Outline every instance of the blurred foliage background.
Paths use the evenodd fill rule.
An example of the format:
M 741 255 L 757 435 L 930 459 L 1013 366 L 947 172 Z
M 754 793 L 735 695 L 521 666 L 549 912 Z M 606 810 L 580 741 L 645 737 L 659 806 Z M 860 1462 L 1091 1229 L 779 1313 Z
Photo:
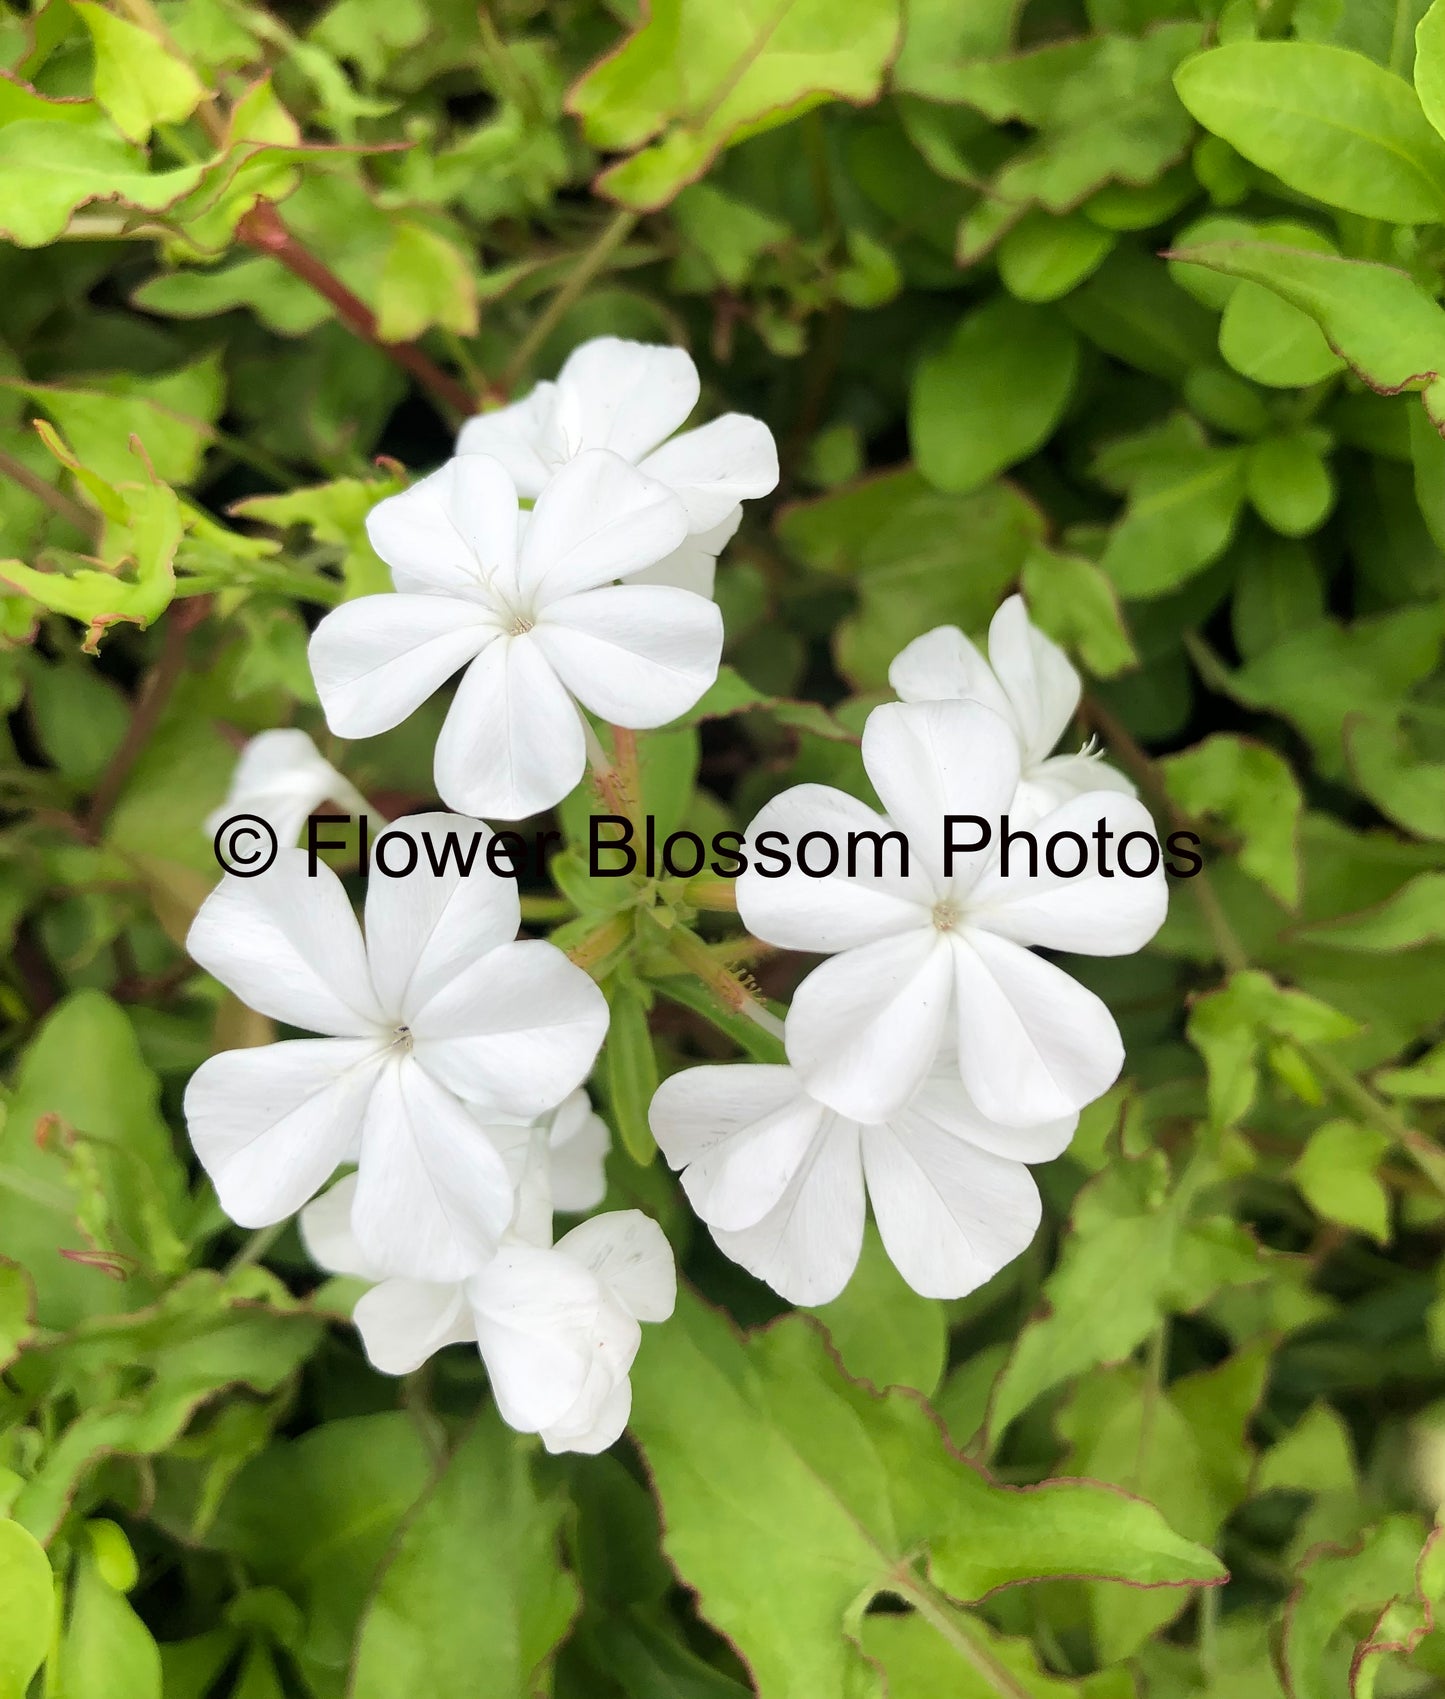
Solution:
M 1430 1534 L 1445 1487 L 1445 1153 L 1445 441 L 1445 13 L 1410 0 L 913 0 L 495 0 L 341 0 L 328 7 L 226 0 L 53 0 L 0 13 L 0 630 L 4 1106 L 0 1174 L 0 1697 L 64 1699 L 505 1699 L 855 1699 L 1362 1698 L 1445 1692 L 1444 1557 Z M 216 870 L 203 826 L 249 733 L 296 724 L 390 813 L 427 801 L 439 704 L 360 746 L 327 741 L 305 662 L 306 631 L 328 605 L 386 584 L 362 528 L 370 504 L 446 456 L 462 417 L 526 387 L 599 332 L 686 344 L 703 368 L 705 407 L 757 413 L 779 436 L 784 485 L 730 546 L 718 578 L 730 667 L 691 725 L 642 738 L 648 806 L 674 823 L 740 827 L 773 791 L 808 778 L 864 787 L 856 735 L 899 646 L 943 621 L 978 633 L 1013 586 L 1088 676 L 1081 726 L 1134 775 L 1158 817 L 1201 832 L 1208 859 L 1144 957 L 1069 964 L 1119 1015 L 1129 1072 L 1041 1177 L 1046 1224 L 1032 1250 L 972 1298 L 944 1305 L 910 1294 L 872 1244 L 849 1292 L 815 1318 L 790 1314 L 715 1251 L 648 1148 L 647 1073 L 736 1052 L 736 1022 L 639 933 L 602 965 L 621 1018 L 598 1083 L 616 1138 L 610 1194 L 663 1220 L 694 1295 L 642 1346 L 631 1435 L 608 1457 L 549 1459 L 495 1420 L 474 1353 L 457 1348 L 403 1383 L 375 1375 L 293 1234 L 238 1235 L 196 1173 L 178 1118 L 185 1079 L 208 1052 L 270 1034 L 187 962 L 180 941 Z M 583 879 L 566 851 L 529 912 L 594 928 L 627 899 Z M 779 994 L 799 973 L 662 890 L 666 914 Z M 1003 1489 L 1086 1476 L 1150 1501 L 1158 1515 L 1094 1488 Z

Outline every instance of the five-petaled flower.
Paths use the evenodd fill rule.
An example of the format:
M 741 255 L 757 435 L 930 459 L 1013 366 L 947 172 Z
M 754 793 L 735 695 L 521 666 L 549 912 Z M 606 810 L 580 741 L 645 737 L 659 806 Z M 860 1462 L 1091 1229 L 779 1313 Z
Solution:
M 378 839 L 373 852 L 407 863 L 395 840 L 409 838 L 418 853 L 411 873 L 369 880 L 364 940 L 339 878 L 321 863 L 310 877 L 304 851 L 282 850 L 271 870 L 250 880 L 227 876 L 201 907 L 187 940 L 191 955 L 252 1008 L 278 1021 L 327 1036 L 221 1053 L 202 1064 L 188 1085 L 185 1105 L 190 1137 L 227 1213 L 243 1226 L 264 1226 L 295 1212 L 348 1159 L 360 1164 L 352 1225 L 369 1261 L 380 1270 L 434 1280 L 460 1278 L 493 1252 L 513 1213 L 514 1186 L 501 1154 L 468 1109 L 470 1103 L 499 1118 L 532 1117 L 554 1107 L 586 1078 L 607 1027 L 607 1003 L 593 982 L 550 943 L 517 940 L 519 901 L 513 881 L 488 873 L 482 852 L 487 834 L 475 821 L 434 813 L 399 821 Z M 451 832 L 460 851 L 476 850 L 470 874 L 462 878 L 454 856 L 437 872 Z
M 541 382 L 523 400 L 472 419 L 462 427 L 457 446 L 458 455 L 485 454 L 504 462 L 523 497 L 538 497 L 563 465 L 590 449 L 610 449 L 676 493 L 687 511 L 687 537 L 670 555 L 636 576 L 711 595 L 716 556 L 738 529 L 742 500 L 763 496 L 776 486 L 780 472 L 773 436 L 759 419 L 731 413 L 676 436 L 698 400 L 700 386 L 693 360 L 681 349 L 602 337 L 582 345 L 569 356 L 555 382 Z
M 435 784 L 449 808 L 492 819 L 521 819 L 557 803 L 579 783 L 586 765 L 586 731 L 578 703 L 609 722 L 635 729 L 662 726 L 692 706 L 716 678 L 723 636 L 721 616 L 712 601 L 674 585 L 615 583 L 664 558 L 686 535 L 687 515 L 677 496 L 609 450 L 597 448 L 565 463 L 524 515 L 512 477 L 500 462 L 485 455 L 464 455 L 371 511 L 367 523 L 373 545 L 392 568 L 396 592 L 346 601 L 323 619 L 310 640 L 310 663 L 329 725 L 341 736 L 365 737 L 398 725 L 460 668 L 466 667 L 435 748 Z
M 1074 1116 L 1031 1129 L 1001 1126 L 979 1115 L 951 1069 L 935 1072 L 903 1107 L 879 1123 L 865 1124 L 838 1114 L 811 1096 L 796 1069 L 786 1066 L 739 1064 L 691 1068 L 666 1079 L 653 1098 L 649 1119 L 663 1155 L 681 1172 L 685 1193 L 723 1251 L 794 1304 L 825 1304 L 843 1290 L 857 1263 L 863 1242 L 866 1188 L 885 1249 L 909 1285 L 927 1297 L 950 1298 L 973 1292 L 1027 1247 L 1037 1229 L 1042 1206 L 1026 1163 L 1050 1160 L 1065 1148 L 1077 1123 Z
M 1035 1126 L 1075 1113 L 1111 1085 L 1123 1064 L 1122 1042 L 1112 1016 L 1098 997 L 1030 947 L 1115 956 L 1138 950 L 1161 925 L 1168 904 L 1162 866 L 1143 878 L 1102 875 L 1097 857 L 1075 878 L 1013 864 L 1002 873 L 998 822 L 1010 809 L 1020 778 L 1020 742 L 1009 723 L 973 701 L 882 705 L 869 716 L 863 736 L 863 763 L 889 818 L 833 787 L 806 784 L 784 792 L 764 807 L 747 831 L 751 842 L 772 829 L 796 846 L 808 831 L 821 830 L 837 841 L 854 832 L 900 831 L 909 844 L 906 874 L 898 844 L 891 859 L 839 861 L 833 876 L 812 879 L 797 869 L 774 878 L 752 866 L 737 881 L 738 913 L 754 936 L 785 948 L 832 954 L 797 987 L 786 1023 L 786 1051 L 815 1098 L 863 1122 L 880 1122 L 899 1110 L 928 1075 L 947 1036 L 956 1048 L 957 1074 L 982 1115 L 1008 1126 Z M 1036 822 L 1034 835 L 1153 832 L 1150 816 L 1137 800 L 1113 790 L 1077 795 Z M 945 816 L 976 815 L 994 824 L 988 841 L 977 850 L 946 855 Z
M 940 626 L 911 642 L 891 663 L 888 680 L 904 702 L 974 700 L 994 710 L 1011 725 L 1021 744 L 1020 782 L 1009 810 L 1014 825 L 1026 827 L 1075 795 L 1108 789 L 1134 796 L 1133 783 L 1087 748 L 1073 755 L 1052 754 L 1081 700 L 1081 678 L 1062 650 L 1031 623 L 1022 596 L 1015 594 L 1001 603 L 990 624 L 987 658 L 957 626 Z
M 238 759 L 224 803 L 207 817 L 203 829 L 211 836 L 234 815 L 249 813 L 262 817 L 275 829 L 280 844 L 293 847 L 307 818 L 328 800 L 358 815 L 368 813 L 374 825 L 380 823 L 380 817 L 354 785 L 320 754 L 309 734 L 298 728 L 277 728 L 261 732 L 247 741 Z

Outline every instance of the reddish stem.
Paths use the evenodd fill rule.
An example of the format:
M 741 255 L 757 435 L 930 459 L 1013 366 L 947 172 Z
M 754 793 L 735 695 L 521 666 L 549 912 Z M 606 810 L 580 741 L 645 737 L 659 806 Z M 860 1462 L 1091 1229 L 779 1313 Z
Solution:
M 345 326 L 406 371 L 447 411 L 463 419 L 476 412 L 476 403 L 466 387 L 433 362 L 414 342 L 388 343 L 380 337 L 373 311 L 290 232 L 273 203 L 260 199 L 241 219 L 236 234 L 250 247 L 271 256 L 330 303 Z

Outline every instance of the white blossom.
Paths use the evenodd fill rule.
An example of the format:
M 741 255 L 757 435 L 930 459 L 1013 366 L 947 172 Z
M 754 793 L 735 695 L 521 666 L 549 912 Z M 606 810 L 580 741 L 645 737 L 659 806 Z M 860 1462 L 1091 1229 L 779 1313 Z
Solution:
M 909 1285 L 926 1297 L 955 1298 L 977 1289 L 1028 1246 L 1041 1218 L 1039 1194 L 1025 1164 L 1049 1160 L 1064 1150 L 1076 1126 L 1076 1116 L 1028 1129 L 1001 1126 L 980 1115 L 952 1073 L 935 1072 L 905 1105 L 882 1121 L 868 1124 L 840 1115 L 810 1095 L 796 1068 L 737 1063 L 693 1068 L 665 1079 L 654 1096 L 649 1118 L 660 1148 L 671 1165 L 682 1170 L 683 1189 L 722 1250 L 792 1303 L 823 1304 L 841 1293 L 857 1263 L 863 1239 L 866 1189 L 885 1249 Z
M 902 1107 L 930 1071 L 951 1027 L 961 1081 L 983 1116 L 1008 1126 L 1034 1126 L 1070 1116 L 1109 1087 L 1121 1069 L 1124 1049 L 1112 1015 L 1098 997 L 1030 947 L 1115 956 L 1138 950 L 1161 925 L 1168 901 L 1160 855 L 1147 878 L 1100 871 L 1094 831 L 1112 833 L 1113 856 L 1124 834 L 1154 832 L 1144 806 L 1117 791 L 1087 792 L 1059 805 L 1031 828 L 1040 845 L 1063 831 L 1081 836 L 1088 853 L 1077 878 L 1052 873 L 1042 853 L 1031 875 L 1025 847 L 1015 844 L 1006 878 L 1000 864 L 1000 819 L 1016 794 L 1020 772 L 1019 739 L 999 714 L 972 701 L 882 705 L 870 714 L 863 737 L 863 764 L 888 813 L 886 818 L 840 790 L 813 784 L 791 788 L 766 805 L 747 830 L 750 844 L 774 830 L 796 847 L 808 831 L 822 831 L 842 846 L 853 832 L 901 831 L 908 843 L 907 873 L 897 841 L 880 846 L 881 869 L 865 841 L 852 860 L 841 853 L 832 876 L 811 878 L 796 866 L 782 877 L 768 877 L 755 860 L 737 881 L 738 913 L 754 936 L 784 948 L 831 954 L 798 986 L 786 1022 L 786 1052 L 816 1099 L 863 1122 L 880 1122 Z M 946 859 L 944 816 L 969 814 L 992 823 L 987 845 Z
M 323 803 L 331 802 L 356 815 L 368 813 L 375 824 L 379 817 L 356 787 L 320 754 L 310 736 L 298 728 L 279 728 L 261 732 L 246 742 L 234 769 L 225 802 L 208 816 L 203 827 L 209 837 L 235 815 L 247 813 L 261 817 L 273 827 L 281 844 L 293 847 L 306 821 Z
M 1073 755 L 1052 754 L 1075 712 L 1081 696 L 1081 679 L 1062 649 L 1031 624 L 1023 598 L 1016 593 L 1001 604 L 990 625 L 987 658 L 957 626 L 940 626 L 913 641 L 896 657 L 889 669 L 890 684 L 903 702 L 974 700 L 1000 714 L 1016 732 L 1022 748 L 1020 784 L 1008 810 L 1014 825 L 1027 826 L 1073 796 L 1105 789 L 1135 795 L 1133 783 L 1088 748 Z
M 596 449 L 570 460 L 547 485 L 530 514 L 522 515 L 514 482 L 502 463 L 483 454 L 462 456 L 371 511 L 367 523 L 372 544 L 392 568 L 396 592 L 349 600 L 324 617 L 311 638 L 309 659 L 331 730 L 348 737 L 370 736 L 399 724 L 459 669 L 465 668 L 435 749 L 435 785 L 449 808 L 497 820 L 527 817 L 560 801 L 581 779 L 586 761 L 586 732 L 578 704 L 611 723 L 635 729 L 662 726 L 692 706 L 716 678 L 723 636 L 718 608 L 703 597 L 672 586 L 623 582 L 670 553 L 686 534 L 688 518 L 676 495 L 608 449 Z
M 613 1444 L 626 1426 L 631 1404 L 630 1370 L 641 1342 L 640 1321 L 664 1321 L 675 1306 L 676 1278 L 671 1249 L 657 1224 L 634 1209 L 588 1219 L 552 1245 L 550 1199 L 535 1164 L 522 1187 L 516 1215 L 496 1254 L 476 1266 L 465 1278 L 442 1282 L 380 1277 L 351 1232 L 355 1179 L 349 1175 L 301 1213 L 301 1233 L 311 1255 L 324 1268 L 375 1282 L 356 1304 L 354 1318 L 371 1362 L 384 1373 L 407 1374 L 448 1343 L 475 1342 L 488 1372 L 500 1412 L 514 1429 L 539 1433 L 549 1451 L 597 1452 Z M 545 1133 L 532 1135 L 534 1155 Z
M 761 420 L 738 414 L 726 414 L 699 428 L 674 436 L 697 404 L 700 386 L 695 366 L 684 350 L 605 337 L 584 343 L 569 356 L 555 382 L 541 382 L 520 402 L 475 417 L 462 426 L 457 453 L 490 455 L 505 463 L 523 497 L 538 497 L 563 465 L 590 449 L 610 449 L 674 491 L 687 509 L 687 537 L 668 557 L 635 577 L 711 595 L 716 557 L 741 522 L 741 501 L 767 494 L 777 485 L 779 470 L 774 438 Z
M 514 1185 L 501 1155 L 466 1105 L 480 1105 L 497 1118 L 530 1118 L 553 1108 L 581 1083 L 595 1058 L 608 1023 L 605 999 L 588 977 L 548 942 L 517 940 L 519 901 L 514 882 L 486 870 L 487 831 L 472 820 L 430 813 L 396 823 L 373 845 L 364 941 L 340 880 L 321 862 L 311 877 L 305 852 L 283 849 L 269 871 L 249 880 L 226 875 L 200 908 L 187 942 L 192 956 L 250 1007 L 288 1025 L 326 1036 L 222 1053 L 205 1062 L 190 1081 L 184 1102 L 191 1139 L 227 1213 L 242 1226 L 264 1226 L 295 1212 L 347 1159 L 360 1162 L 352 1227 L 375 1267 L 428 1279 L 458 1279 L 494 1250 L 514 1211 Z M 451 855 L 437 874 L 430 857 L 446 855 L 448 831 L 473 865 L 465 878 Z M 379 863 L 403 869 L 414 846 L 417 866 L 405 877 L 387 877 Z
M 472 1111 L 499 1149 L 515 1181 L 520 1182 L 532 1131 L 539 1128 L 546 1134 L 552 1206 L 560 1211 L 580 1214 L 599 1205 L 606 1193 L 605 1160 L 611 1141 L 606 1123 L 594 1110 L 586 1090 L 580 1088 L 571 1093 L 557 1108 L 531 1122 L 503 1125 L 481 1108 Z

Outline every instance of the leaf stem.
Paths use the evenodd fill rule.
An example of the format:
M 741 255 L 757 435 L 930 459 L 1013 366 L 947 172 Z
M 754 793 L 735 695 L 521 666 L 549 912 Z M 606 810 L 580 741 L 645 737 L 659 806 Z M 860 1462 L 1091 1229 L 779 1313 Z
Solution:
M 1031 1699 L 1030 1689 L 999 1661 L 990 1648 L 970 1636 L 963 1625 L 962 1614 L 928 1582 L 910 1572 L 905 1576 L 892 1577 L 887 1585 L 908 1603 L 992 1689 L 999 1699 Z
M 0 450 L 0 473 L 46 506 L 53 514 L 62 519 L 88 538 L 93 538 L 97 530 L 96 517 L 86 508 L 9 453 Z
M 571 274 L 525 335 L 505 368 L 497 388 L 504 394 L 510 393 L 557 326 L 590 285 L 637 223 L 638 213 L 622 208 L 604 226 L 580 258 Z
M 1373 1125 L 1401 1147 L 1440 1192 L 1445 1196 L 1445 1152 L 1435 1142 L 1413 1127 L 1365 1085 L 1335 1057 L 1321 1046 L 1297 1041 L 1296 1046 L 1311 1068 L 1323 1077 L 1335 1095 L 1361 1118 Z

